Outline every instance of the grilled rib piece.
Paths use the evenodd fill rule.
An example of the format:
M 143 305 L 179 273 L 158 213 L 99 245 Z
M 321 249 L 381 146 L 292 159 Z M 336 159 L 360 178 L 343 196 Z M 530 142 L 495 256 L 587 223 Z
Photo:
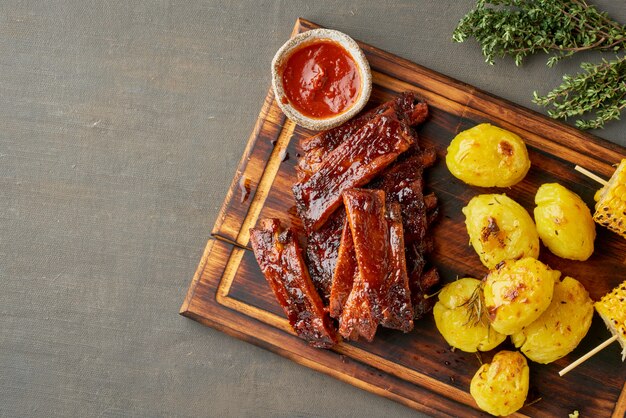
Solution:
M 385 218 L 385 193 L 379 190 L 351 189 L 343 192 L 343 200 L 353 241 L 355 256 L 358 268 L 358 274 L 354 276 L 353 286 L 342 313 L 340 323 L 339 333 L 346 339 L 355 339 L 360 336 L 369 341 L 373 340 L 386 300 L 385 295 L 390 268 L 389 257 L 389 234 L 387 222 Z
M 374 310 L 366 288 L 366 284 L 357 273 L 350 293 L 343 309 L 340 320 L 339 333 L 344 339 L 348 340 L 357 341 L 360 336 L 371 342 L 376 332 L 379 320 L 374 314 Z
M 434 194 L 429 195 L 427 204 L 423 195 L 424 182 L 423 177 L 423 169 L 435 164 L 436 156 L 434 149 L 426 149 L 418 154 L 414 155 L 403 161 L 395 164 L 389 168 L 371 184 L 372 188 L 384 190 L 388 200 L 400 203 L 405 231 L 405 239 L 407 243 L 424 239 L 428 224 L 427 211 L 436 207 L 437 202 Z
M 422 317 L 432 308 L 432 300 L 423 298 L 427 293 L 439 280 L 436 270 L 432 270 L 424 274 L 426 266 L 426 254 L 432 250 L 432 240 L 427 233 L 428 228 L 438 216 L 437 199 L 433 193 L 424 196 L 423 192 L 424 186 L 423 173 L 424 169 L 433 165 L 436 159 L 436 152 L 432 149 L 425 149 L 388 168 L 384 173 L 371 183 L 370 187 L 384 190 L 388 201 L 400 203 L 404 228 L 404 237 L 406 248 L 406 260 L 409 279 L 410 292 L 415 319 Z
M 299 159 L 296 170 L 298 180 L 302 181 L 307 179 L 318 170 L 324 158 L 339 145 L 344 142 L 354 134 L 368 122 L 377 116 L 382 115 L 392 116 L 394 112 L 391 106 L 392 102 L 388 102 L 373 110 L 330 130 L 322 132 L 314 136 L 302 140 L 301 145 L 303 152 L 303 156 Z
M 344 224 L 335 269 L 333 275 L 329 303 L 329 312 L 331 317 L 339 319 L 343 310 L 344 303 L 345 304 L 352 289 L 355 278 L 358 274 L 358 270 L 352 235 L 347 218 L 344 217 Z M 340 213 L 346 212 L 340 209 Z
M 384 103 L 376 108 L 335 128 L 323 132 L 303 140 L 300 145 L 303 151 L 303 155 L 298 162 L 296 169 L 298 180 L 302 181 L 308 178 L 318 170 L 325 156 L 332 151 L 340 144 L 345 141 L 369 121 L 382 114 L 390 115 L 395 113 L 398 118 L 410 125 L 420 124 L 428 117 L 428 107 L 425 103 L 418 100 L 412 92 L 405 92 L 396 98 Z
M 319 229 L 327 220 L 332 213 L 341 205 L 341 194 L 346 190 L 364 185 L 382 171 L 413 144 L 414 140 L 412 136 L 406 129 L 406 125 L 401 122 L 394 116 L 379 115 L 370 121 L 326 156 L 319 168 L 310 178 L 296 183 L 293 188 L 298 214 L 307 230 L 311 231 Z
M 333 275 L 338 258 L 338 254 L 343 228 L 346 218 L 344 210 L 336 210 L 330 218 L 319 230 L 311 232 L 308 236 L 306 251 L 307 264 L 309 268 L 310 276 L 324 303 L 328 304 L 331 292 L 331 286 Z
M 326 313 L 320 297 L 317 293 L 303 259 L 302 252 L 292 229 L 282 230 L 279 219 L 265 219 L 260 222 L 259 226 L 250 230 L 250 239 L 256 259 L 278 302 L 285 312 L 292 327 L 299 337 L 309 342 L 313 347 L 326 348 L 332 347 L 337 341 L 334 329 L 329 318 Z
M 388 205 L 389 245 L 390 275 L 389 277 L 384 305 L 382 313 L 383 317 L 380 324 L 385 327 L 400 330 L 406 333 L 412 330 L 414 325 L 413 321 L 414 313 L 406 265 L 404 235 L 401 212 L 401 208 L 399 203 L 392 203 Z

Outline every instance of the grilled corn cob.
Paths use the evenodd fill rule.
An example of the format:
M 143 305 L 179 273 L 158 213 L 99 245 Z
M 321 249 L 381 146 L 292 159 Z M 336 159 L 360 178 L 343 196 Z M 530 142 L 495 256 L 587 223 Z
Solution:
M 622 360 L 626 359 L 626 281 L 624 281 L 610 292 L 601 298 L 601 300 L 595 303 L 595 308 L 613 335 L 616 336 L 623 349 L 622 352 Z
M 593 218 L 598 224 L 602 225 L 626 238 L 626 159 L 623 159 L 606 186 L 599 190 L 595 197 L 596 202 L 595 211 Z

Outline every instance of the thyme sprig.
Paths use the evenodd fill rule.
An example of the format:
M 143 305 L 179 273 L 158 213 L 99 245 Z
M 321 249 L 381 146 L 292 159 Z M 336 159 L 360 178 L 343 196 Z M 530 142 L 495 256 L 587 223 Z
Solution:
M 584 0 L 478 0 L 475 8 L 461 20 L 453 35 L 454 41 L 461 42 L 472 36 L 480 43 L 487 62 L 493 65 L 495 58 L 511 56 L 517 65 L 521 65 L 525 57 L 542 51 L 551 55 L 546 64 L 551 67 L 560 60 L 581 51 L 591 50 L 617 52 L 626 50 L 626 27 L 608 17 L 606 13 L 598 10 Z M 551 117 L 565 119 L 584 116 L 576 120 L 576 126 L 582 129 L 602 128 L 606 122 L 619 119 L 621 111 L 626 107 L 626 55 L 611 61 L 603 60 L 599 64 L 583 63 L 581 67 L 583 71 L 573 76 L 565 74 L 561 85 L 543 96 L 535 92 L 533 102 L 549 108 L 548 113 Z
M 542 97 L 535 90 L 533 102 L 544 107 L 550 107 L 548 113 L 551 117 L 565 119 L 590 113 L 591 116 L 576 120 L 576 126 L 581 129 L 593 129 L 602 128 L 607 121 L 620 119 L 620 113 L 626 106 L 626 55 L 611 61 L 604 60 L 599 64 L 584 63 L 580 66 L 584 71 L 573 76 L 564 74 L 562 84 Z
M 475 9 L 469 12 L 459 23 L 453 34 L 453 39 L 457 42 L 464 42 L 468 37 L 473 37 L 480 43 L 487 63 L 493 64 L 495 58 L 512 57 L 517 65 L 521 65 L 525 57 L 541 51 L 553 54 L 546 64 L 550 67 L 563 58 L 584 50 L 617 51 L 626 48 L 626 27 L 609 18 L 605 12 L 598 11 L 594 6 L 588 4 L 583 0 L 478 0 Z

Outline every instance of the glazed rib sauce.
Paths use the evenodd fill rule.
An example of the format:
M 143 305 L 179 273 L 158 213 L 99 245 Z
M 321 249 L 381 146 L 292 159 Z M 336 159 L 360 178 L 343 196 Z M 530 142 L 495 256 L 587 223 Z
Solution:
M 288 59 L 284 67 L 282 79 L 285 93 L 290 104 L 304 115 L 315 118 L 323 119 L 342 113 L 351 107 L 356 101 L 360 93 L 361 81 L 357 64 L 349 53 L 339 44 L 330 40 L 318 40 L 295 51 Z

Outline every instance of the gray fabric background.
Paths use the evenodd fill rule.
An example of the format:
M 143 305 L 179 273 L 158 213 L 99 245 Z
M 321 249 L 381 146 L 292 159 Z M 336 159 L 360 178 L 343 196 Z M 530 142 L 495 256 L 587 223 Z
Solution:
M 545 57 L 531 59 L 520 69 L 507 60 L 488 67 L 474 42 L 455 44 L 449 40 L 457 21 L 471 8 L 473 1 L 380 1 L 293 2 L 289 1 L 11 1 L 0 3 L 0 416 L 79 416 L 84 417 L 155 416 L 417 416 L 413 411 L 330 378 L 184 318 L 177 313 L 268 88 L 270 58 L 288 36 L 299 15 L 533 109 L 530 99 L 533 88 L 544 92 L 557 85 L 562 73 L 575 71 L 582 57 L 559 64 L 554 70 L 545 69 Z M 625 121 L 597 133 L 602 137 L 626 146 Z M 626 21 L 624 1 L 595 1 L 622 23 Z

